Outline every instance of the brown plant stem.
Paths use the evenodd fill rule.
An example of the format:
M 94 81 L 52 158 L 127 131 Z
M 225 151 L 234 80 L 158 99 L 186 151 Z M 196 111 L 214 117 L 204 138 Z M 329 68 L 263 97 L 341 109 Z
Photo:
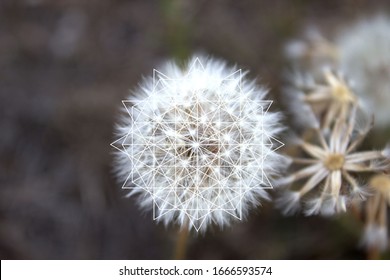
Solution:
M 174 255 L 174 259 L 178 260 L 182 260 L 185 259 L 186 255 L 187 243 L 189 235 L 189 228 L 188 221 L 186 221 L 180 231 L 178 232 L 176 244 Z
M 374 247 L 369 249 L 368 248 L 367 255 L 367 259 L 370 260 L 379 260 L 380 258 L 380 253 L 378 249 Z

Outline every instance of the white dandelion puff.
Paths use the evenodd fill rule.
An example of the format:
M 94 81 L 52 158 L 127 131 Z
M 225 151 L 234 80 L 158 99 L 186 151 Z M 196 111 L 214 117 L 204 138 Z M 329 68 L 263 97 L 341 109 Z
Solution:
M 274 137 L 282 130 L 279 113 L 268 112 L 272 102 L 265 99 L 267 91 L 263 88 L 256 85 L 254 81 L 247 79 L 240 69 L 228 67 L 222 61 L 204 58 L 194 58 L 182 68 L 173 63 L 169 63 L 160 71 L 155 70 L 152 78 L 148 78 L 136 89 L 131 97 L 123 102 L 127 113 L 118 129 L 119 139 L 112 144 L 118 151 L 116 168 L 120 177 L 125 180 L 123 188 L 130 189 L 129 195 L 138 195 L 142 208 L 153 208 L 154 219 L 165 224 L 174 223 L 203 231 L 212 223 L 222 227 L 230 224 L 234 218 L 241 220 L 252 206 L 260 204 L 260 199 L 269 199 L 266 188 L 272 188 L 270 181 L 278 173 L 283 157 L 275 152 L 283 144 Z
M 368 19 L 362 19 L 353 25 L 345 28 L 336 36 L 335 44 L 339 51 L 339 64 L 341 68 L 351 76 L 354 80 L 357 93 L 367 101 L 370 108 L 375 114 L 376 120 L 375 125 L 378 127 L 390 126 L 390 119 L 388 113 L 388 109 L 390 105 L 390 17 L 379 15 Z

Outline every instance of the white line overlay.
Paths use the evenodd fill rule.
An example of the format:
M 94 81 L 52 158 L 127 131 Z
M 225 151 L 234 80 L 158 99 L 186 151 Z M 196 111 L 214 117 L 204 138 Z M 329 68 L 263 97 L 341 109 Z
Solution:
M 119 260 L 105 260 L 63 261 L 56 260 L 28 261 L 1 260 L 1 280 L 21 280 L 25 279 L 34 280 L 58 279 L 56 280 L 83 279 L 105 280 L 128 279 L 209 279 L 283 279 L 317 280 L 324 279 L 372 279 L 377 276 L 382 278 L 389 273 L 389 261 L 319 260 L 295 260 L 291 261 L 283 260 L 231 260 L 227 261 L 217 260 L 212 261 L 208 260 L 195 261 L 191 260 L 184 261 L 162 260 L 137 260 L 133 261 Z
M 242 71 L 239 69 L 216 81 L 217 89 L 201 88 L 187 88 L 187 84 L 197 84 L 199 77 L 203 77 L 207 72 L 200 60 L 196 58 L 185 76 L 180 79 L 171 78 L 158 70 L 153 70 L 153 91 L 143 101 L 122 100 L 123 105 L 128 114 L 128 129 L 127 134 L 114 141 L 111 146 L 125 155 L 125 160 L 131 164 L 131 169 L 121 188 L 131 190 L 140 189 L 153 199 L 153 219 L 160 220 L 165 216 L 173 216 L 178 213 L 184 213 L 193 228 L 198 231 L 207 224 L 207 220 L 216 220 L 216 216 L 226 216 L 242 220 L 243 205 L 247 204 L 245 200 L 259 189 L 272 189 L 271 183 L 263 167 L 271 154 L 284 144 L 268 133 L 263 122 L 273 101 L 253 98 L 250 91 L 243 91 L 241 87 Z M 166 91 L 173 93 L 165 96 Z

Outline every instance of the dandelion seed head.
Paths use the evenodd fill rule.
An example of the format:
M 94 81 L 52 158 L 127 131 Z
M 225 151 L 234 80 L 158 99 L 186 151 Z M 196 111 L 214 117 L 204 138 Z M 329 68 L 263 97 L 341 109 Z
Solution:
M 296 142 L 306 157 L 300 158 L 291 157 L 291 161 L 293 166 L 302 166 L 292 173 L 277 182 L 282 185 L 292 185 L 295 189 L 293 201 L 292 197 L 290 187 L 282 192 L 280 201 L 277 206 L 285 213 L 296 209 L 297 200 L 304 205 L 304 213 L 308 215 L 321 214 L 327 216 L 346 211 L 348 204 L 352 201 L 356 199 L 364 200 L 369 194 L 366 187 L 360 183 L 358 175 L 368 172 L 381 172 L 387 169 L 390 163 L 389 158 L 385 156 L 386 152 L 382 151 L 356 151 L 359 145 L 364 139 L 368 131 L 366 130 L 355 132 L 356 128 L 355 116 L 357 104 L 353 109 L 345 114 L 346 119 L 340 118 L 330 124 L 329 131 L 315 129 L 314 137 L 307 139 L 302 139 Z M 311 200 L 305 201 L 307 196 L 311 196 Z
M 175 223 L 183 227 L 188 223 L 190 228 L 203 231 L 212 223 L 222 227 L 230 224 L 234 218 L 241 220 L 251 207 L 259 204 L 261 199 L 268 199 L 267 188 L 272 188 L 270 181 L 278 172 L 283 157 L 275 151 L 283 144 L 274 137 L 283 129 L 280 123 L 280 114 L 268 111 L 272 102 L 266 99 L 267 90 L 245 77 L 246 73 L 234 67 L 228 67 L 224 61 L 194 57 L 182 68 L 170 62 L 161 69 L 154 71 L 154 76 L 145 80 L 124 103 L 127 113 L 118 129 L 119 139 L 112 144 L 118 149 L 116 167 L 119 177 L 125 181 L 123 188 L 129 189 L 131 195 L 138 195 L 142 207 L 153 209 L 154 219 L 167 225 Z
M 375 113 L 376 119 L 375 126 L 380 127 L 388 126 L 390 122 L 388 115 L 388 108 L 390 105 L 390 41 L 390 18 L 383 15 L 378 15 L 371 18 L 362 19 L 353 24 L 344 28 L 336 37 L 335 44 L 339 50 L 339 66 L 354 79 L 356 91 L 360 96 L 366 100 L 367 106 L 371 111 Z
M 288 100 L 293 100 L 286 105 L 293 117 L 300 127 L 312 128 L 319 127 L 326 130 L 336 118 L 347 118 L 347 114 L 353 106 L 357 106 L 361 115 L 364 111 L 348 80 L 343 74 L 336 71 L 332 71 L 328 68 L 323 68 L 317 78 L 312 77 L 309 83 L 302 82 L 301 76 L 310 76 L 307 74 L 295 74 L 298 80 L 296 83 L 293 77 L 290 78 L 291 86 L 284 89 L 284 94 Z

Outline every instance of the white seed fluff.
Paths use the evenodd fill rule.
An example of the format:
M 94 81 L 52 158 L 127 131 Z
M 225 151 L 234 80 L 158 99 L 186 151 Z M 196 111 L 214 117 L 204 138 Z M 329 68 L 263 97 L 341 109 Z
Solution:
M 116 169 L 120 178 L 125 181 L 123 187 L 130 189 L 129 195 L 138 195 L 140 205 L 146 209 L 153 209 L 154 219 L 165 224 L 175 223 L 181 226 L 203 231 L 212 223 L 222 227 L 230 224 L 233 218 L 242 219 L 250 207 L 258 205 L 261 198 L 268 199 L 266 188 L 271 188 L 270 180 L 276 175 L 283 159 L 275 150 L 283 145 L 274 138 L 281 130 L 279 113 L 267 112 L 272 102 L 264 99 L 267 92 L 264 88 L 257 86 L 254 81 L 245 79 L 245 74 L 235 67 L 227 67 L 224 62 L 212 59 L 194 57 L 182 68 L 173 63 L 168 63 L 151 77 L 144 80 L 124 104 L 127 112 L 118 128 L 119 139 L 112 144 L 120 151 L 116 153 Z
M 336 45 L 339 50 L 340 67 L 354 80 L 356 91 L 367 102 L 369 102 L 368 106 L 375 114 L 376 121 L 375 125 L 379 127 L 390 126 L 390 119 L 388 114 L 388 110 L 390 103 L 390 18 L 383 15 L 380 15 L 369 19 L 358 21 L 356 24 L 344 29 L 337 37 L 336 41 Z

